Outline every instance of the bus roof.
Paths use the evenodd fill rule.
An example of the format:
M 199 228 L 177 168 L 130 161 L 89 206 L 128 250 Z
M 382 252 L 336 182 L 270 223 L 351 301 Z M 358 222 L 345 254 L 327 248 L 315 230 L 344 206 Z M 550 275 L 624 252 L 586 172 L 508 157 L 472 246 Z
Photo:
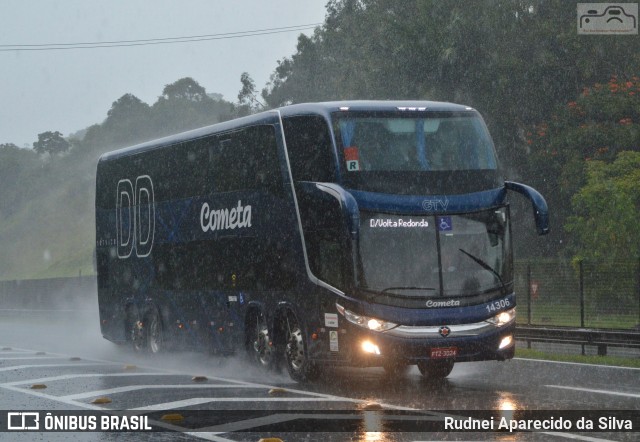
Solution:
M 443 102 L 406 100 L 404 101 L 366 100 L 354 100 L 350 101 L 342 101 L 311 103 L 295 104 L 283 107 L 279 109 L 283 116 L 288 116 L 311 113 L 322 114 L 343 111 L 396 111 L 400 110 L 417 111 L 447 111 L 452 112 L 469 111 L 473 111 L 473 108 L 463 105 Z
M 452 103 L 428 101 L 415 101 L 411 100 L 399 101 L 371 100 L 353 100 L 351 101 L 340 101 L 294 104 L 248 116 L 235 119 L 145 142 L 105 153 L 101 156 L 99 161 L 107 161 L 191 140 L 205 137 L 212 134 L 230 131 L 245 126 L 260 124 L 271 124 L 278 121 L 278 110 L 283 117 L 305 115 L 319 115 L 327 117 L 333 112 L 348 111 L 438 111 L 451 112 L 474 111 L 471 107 Z

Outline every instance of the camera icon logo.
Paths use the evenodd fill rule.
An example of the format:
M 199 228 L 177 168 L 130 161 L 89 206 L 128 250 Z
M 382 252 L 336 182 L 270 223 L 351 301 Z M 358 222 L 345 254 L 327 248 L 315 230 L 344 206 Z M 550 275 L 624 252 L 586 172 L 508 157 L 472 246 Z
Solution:
M 614 3 L 579 3 L 577 6 L 578 34 L 638 34 L 638 3 L 626 3 L 622 4 Z

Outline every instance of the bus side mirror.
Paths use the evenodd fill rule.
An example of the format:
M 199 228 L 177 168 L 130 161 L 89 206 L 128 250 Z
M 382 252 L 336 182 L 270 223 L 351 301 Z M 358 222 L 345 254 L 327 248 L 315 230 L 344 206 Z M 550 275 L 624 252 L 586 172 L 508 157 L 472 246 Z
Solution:
M 359 211 L 357 203 L 353 196 L 339 185 L 331 183 L 316 183 L 317 189 L 331 195 L 339 202 L 342 214 L 347 223 L 347 227 L 352 238 L 355 240 L 358 235 L 360 222 L 359 217 Z
M 538 234 L 541 235 L 548 234 L 550 229 L 549 225 L 548 206 L 543 196 L 538 191 L 531 187 L 517 182 L 505 181 L 505 187 L 507 190 L 511 190 L 521 194 L 530 200 L 533 208 L 535 221 Z
M 359 215 L 357 203 L 351 194 L 335 184 L 329 183 L 305 182 L 296 182 L 296 190 L 301 222 L 307 253 L 309 268 L 317 278 L 341 290 L 351 286 L 356 274 L 356 243 L 359 226 Z
M 332 228 L 340 230 L 346 227 L 352 239 L 357 239 L 359 228 L 359 212 L 357 203 L 353 196 L 339 185 L 331 183 L 303 182 L 297 182 L 296 187 L 300 209 L 303 219 L 303 228 L 316 228 L 320 225 L 322 229 Z

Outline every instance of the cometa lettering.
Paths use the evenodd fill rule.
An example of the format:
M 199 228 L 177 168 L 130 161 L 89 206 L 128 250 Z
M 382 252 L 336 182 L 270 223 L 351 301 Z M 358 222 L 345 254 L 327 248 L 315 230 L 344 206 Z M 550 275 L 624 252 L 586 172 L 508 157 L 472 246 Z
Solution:
M 200 216 L 200 222 L 203 232 L 213 231 L 230 230 L 238 228 L 247 228 L 252 226 L 251 221 L 251 205 L 243 206 L 239 199 L 237 206 L 231 209 L 222 209 L 212 210 L 207 202 L 202 204 Z
M 455 300 L 449 299 L 451 300 L 443 301 L 438 301 L 428 300 L 426 303 L 426 307 L 430 308 L 433 307 L 449 307 L 460 306 L 460 302 L 459 300 Z

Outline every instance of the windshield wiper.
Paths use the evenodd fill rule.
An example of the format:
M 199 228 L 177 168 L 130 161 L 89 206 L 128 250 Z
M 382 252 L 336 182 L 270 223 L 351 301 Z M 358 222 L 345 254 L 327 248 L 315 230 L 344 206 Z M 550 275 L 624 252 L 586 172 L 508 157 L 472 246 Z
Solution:
M 486 262 L 480 258 L 479 258 L 460 248 L 459 251 L 466 255 L 479 265 L 486 270 L 491 272 L 497 278 L 501 285 L 502 289 L 504 295 L 506 295 L 508 290 L 507 289 L 500 274 Z
M 385 288 L 385 289 L 381 291 L 381 293 L 385 293 L 392 290 L 437 290 L 436 288 L 430 287 L 429 287 L 428 287 L 406 286 L 408 287 L 393 287 Z
M 364 292 L 371 294 L 371 299 L 374 301 L 379 300 L 382 296 L 405 297 L 414 298 L 414 296 L 403 296 L 399 294 L 395 293 L 388 293 L 388 291 L 393 290 L 401 290 L 399 289 L 408 290 L 438 290 L 430 287 L 390 287 L 383 290 L 375 290 L 363 287 L 358 287 L 358 289 Z

